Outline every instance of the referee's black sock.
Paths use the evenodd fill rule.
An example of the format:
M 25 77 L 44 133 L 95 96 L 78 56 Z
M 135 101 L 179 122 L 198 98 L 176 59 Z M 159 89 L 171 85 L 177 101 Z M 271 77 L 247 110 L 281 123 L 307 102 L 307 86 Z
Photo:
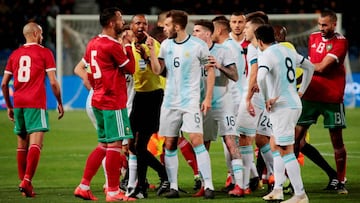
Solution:
M 332 178 L 337 178 L 337 173 L 328 163 L 319 152 L 317 149 L 310 144 L 308 143 L 304 143 L 306 144 L 302 147 L 301 152 L 312 161 L 317 165 L 324 171 L 325 171 L 329 178 L 329 180 L 334 179 Z

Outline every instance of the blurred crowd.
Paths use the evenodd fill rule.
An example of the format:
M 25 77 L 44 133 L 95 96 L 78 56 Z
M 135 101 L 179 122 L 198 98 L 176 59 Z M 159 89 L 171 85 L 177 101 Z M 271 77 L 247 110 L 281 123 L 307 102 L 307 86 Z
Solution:
M 73 8 L 76 0 L 0 0 L 0 46 L 0 50 L 5 49 L 13 49 L 17 47 L 24 42 L 22 31 L 22 29 L 26 22 L 34 21 L 40 24 L 43 28 L 44 38 L 43 42 L 48 46 L 54 46 L 55 38 L 55 19 L 58 14 L 73 13 Z
M 199 0 L 195 1 L 183 0 L 170 0 L 166 1 L 156 0 L 93 0 L 93 2 L 89 0 L 87 3 L 94 3 L 101 10 L 106 7 L 113 6 L 117 6 L 123 10 L 124 14 L 130 15 L 137 13 L 153 14 L 155 15 L 164 10 L 175 9 L 185 10 L 190 14 L 229 14 L 236 10 L 240 11 L 249 12 L 257 10 L 262 10 L 270 14 L 299 13 L 315 13 L 324 8 L 329 8 L 339 13 L 343 13 L 343 23 L 344 33 L 350 42 L 350 58 L 354 57 L 358 58 L 360 54 L 360 41 L 355 31 L 356 26 L 352 26 L 360 19 L 356 13 L 345 12 L 345 2 L 338 0 L 264 0 L 251 0 L 253 1 L 237 0 L 228 1 L 222 0 Z M 55 50 L 55 19 L 58 14 L 75 14 L 74 7 L 77 2 L 76 0 L 0 0 L 0 52 L 9 52 L 23 43 L 22 28 L 25 23 L 32 20 L 38 22 L 44 28 L 44 39 L 43 44 L 54 50 Z M 83 1 L 78 1 L 78 3 L 83 3 Z
M 199 0 L 195 1 L 181 0 L 169 0 L 164 3 L 164 1 L 158 0 L 154 0 L 150 1 L 146 0 L 139 0 L 135 1 L 125 0 L 120 1 L 118 0 L 95 0 L 99 5 L 100 10 L 106 7 L 115 5 L 123 9 L 126 14 L 135 13 L 145 13 L 156 14 L 157 11 L 162 10 L 178 9 L 185 10 L 190 14 L 198 14 L 202 15 L 215 14 L 229 14 L 233 12 L 235 8 L 246 12 L 250 12 L 256 10 L 263 10 L 270 14 L 289 13 L 313 13 L 325 7 L 342 12 L 342 1 L 336 0 L 271 0 L 273 1 L 265 0 L 254 0 L 250 1 L 242 0 L 234 0 L 230 1 L 220 0 Z

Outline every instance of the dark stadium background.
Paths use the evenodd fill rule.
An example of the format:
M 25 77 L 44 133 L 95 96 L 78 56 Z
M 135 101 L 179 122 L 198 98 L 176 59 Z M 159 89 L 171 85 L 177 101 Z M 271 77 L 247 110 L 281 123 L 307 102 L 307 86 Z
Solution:
M 331 0 L 253 0 L 249 1 L 243 0 L 199 0 L 195 1 L 183 0 L 115 0 L 0 0 L 0 70 L 3 70 L 7 58 L 11 51 L 23 43 L 22 28 L 25 23 L 30 20 L 34 20 L 43 26 L 44 32 L 44 39 L 43 44 L 55 51 L 55 28 L 51 24 L 58 14 L 97 14 L 102 9 L 109 6 L 117 6 L 123 10 L 124 14 L 130 15 L 135 13 L 156 14 L 163 10 L 176 9 L 181 9 L 186 11 L 190 14 L 208 15 L 211 14 L 229 14 L 235 11 L 240 11 L 249 12 L 257 10 L 262 10 L 269 14 L 302 13 L 315 13 L 324 8 L 329 8 L 343 15 L 343 33 L 349 40 L 350 45 L 349 50 L 349 58 L 352 64 L 359 64 L 360 48 L 360 37 L 356 31 L 359 25 L 360 13 L 352 9 L 349 1 Z M 352 72 L 360 72 L 359 65 L 352 66 Z M 1 76 L 4 71 L 0 71 Z

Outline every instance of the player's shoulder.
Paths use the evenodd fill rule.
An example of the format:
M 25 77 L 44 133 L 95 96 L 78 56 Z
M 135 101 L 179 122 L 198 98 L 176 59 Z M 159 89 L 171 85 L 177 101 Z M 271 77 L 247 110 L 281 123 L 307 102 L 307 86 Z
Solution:
M 322 35 L 320 31 L 314 31 L 316 32 L 312 32 L 309 36 L 309 40 L 311 41 L 320 40 L 322 41 Z
M 290 49 L 295 50 L 295 46 L 290 42 L 284 41 L 285 42 L 280 42 L 279 44 Z
M 249 52 L 247 54 L 255 53 L 254 54 L 258 52 L 257 47 L 256 48 L 253 44 L 249 44 L 247 48 L 247 52 Z
M 227 47 L 222 44 L 217 43 L 213 43 L 213 47 L 212 45 L 211 49 L 224 49 L 228 50 L 228 47 Z
M 234 51 L 236 51 L 242 53 L 243 51 L 243 49 L 241 45 L 234 40 L 230 38 L 226 39 L 228 40 L 225 40 L 223 44 L 227 47 Z
M 207 44 L 201 39 L 197 37 L 190 35 L 190 37 L 188 39 L 189 42 L 192 42 L 203 46 L 207 46 Z
M 230 52 L 232 51 L 228 48 L 230 47 L 227 47 L 222 44 L 216 43 L 212 43 L 214 44 L 210 47 L 210 51 L 211 53 L 220 54 L 225 54 Z
M 310 35 L 310 37 L 322 37 L 321 32 L 319 31 L 314 31 L 316 32 L 312 32 Z
M 28 44 L 24 44 L 21 48 L 20 46 L 19 50 L 24 49 L 22 50 L 26 50 L 26 52 L 39 53 L 52 53 L 51 49 L 44 46 L 40 44 L 34 43 L 30 43 Z
M 283 49 L 287 49 L 287 48 L 283 46 L 278 43 L 274 44 L 273 44 L 264 50 L 262 51 L 259 49 L 257 49 L 257 54 L 258 58 L 267 58 L 272 57 L 277 54 L 274 54 L 280 51 L 279 50 L 281 51 Z
M 120 45 L 120 42 L 116 39 L 114 39 L 114 38 L 107 35 L 99 34 L 101 35 L 99 35 L 94 39 L 96 40 L 100 40 L 103 42 L 101 43 L 106 43 Z
M 346 37 L 340 33 L 336 32 L 335 34 L 335 38 L 339 40 L 346 40 Z
M 167 39 L 164 39 L 161 43 L 162 46 L 166 45 L 172 42 L 173 39 L 165 38 Z

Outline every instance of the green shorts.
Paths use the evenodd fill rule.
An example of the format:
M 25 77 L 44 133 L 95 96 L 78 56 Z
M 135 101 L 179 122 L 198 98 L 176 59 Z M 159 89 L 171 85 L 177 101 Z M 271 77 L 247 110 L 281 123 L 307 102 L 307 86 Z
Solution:
M 134 138 L 131 130 L 130 123 L 128 116 L 127 108 L 126 108 L 119 110 L 101 110 L 94 107 L 93 106 L 93 110 L 97 123 L 97 127 L 98 141 L 102 143 L 109 143 L 121 140 Z
M 49 127 L 48 114 L 47 110 L 43 109 L 35 108 L 14 108 L 14 116 L 15 122 L 14 133 L 17 135 L 26 136 L 24 135 L 30 134 L 34 132 L 45 132 L 49 131 Z
M 302 113 L 299 119 L 297 124 L 303 126 L 309 126 L 312 124 L 316 123 L 319 116 L 323 114 L 324 120 L 324 128 L 328 128 L 332 129 L 337 128 L 346 128 L 345 117 L 345 111 L 344 104 L 342 103 L 329 103 L 310 101 L 302 100 L 303 110 L 302 108 Z

